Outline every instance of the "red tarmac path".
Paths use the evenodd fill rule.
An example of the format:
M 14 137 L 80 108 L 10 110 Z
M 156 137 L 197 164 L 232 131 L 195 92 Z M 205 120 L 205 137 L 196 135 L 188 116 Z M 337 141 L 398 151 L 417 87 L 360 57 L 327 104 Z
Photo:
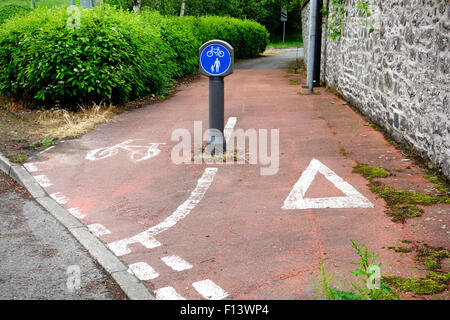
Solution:
M 276 175 L 260 176 L 260 165 L 242 165 L 172 164 L 171 149 L 178 143 L 170 141 L 173 130 L 183 127 L 193 133 L 194 121 L 202 120 L 204 130 L 208 124 L 208 80 L 203 77 L 164 102 L 126 113 L 78 139 L 66 141 L 31 161 L 34 167 L 32 174 L 42 181 L 47 192 L 57 198 L 64 207 L 81 216 L 85 225 L 99 224 L 111 232 L 99 236 L 125 263 L 133 266 L 136 275 L 144 279 L 147 286 L 161 298 L 182 297 L 189 299 L 202 299 L 210 297 L 233 299 L 311 299 L 314 292 L 312 280 L 317 278 L 322 256 L 328 270 L 343 274 L 356 268 L 349 262 L 357 260 L 350 246 L 350 238 L 360 241 L 379 254 L 384 274 L 422 275 L 421 271 L 415 269 L 411 256 L 401 256 L 386 247 L 399 245 L 399 241 L 405 239 L 423 240 L 432 245 L 449 246 L 449 233 L 442 226 L 450 227 L 449 206 L 427 207 L 425 216 L 402 225 L 393 222 L 384 214 L 385 203 L 369 191 L 365 178 L 351 172 L 357 161 L 384 167 L 392 171 L 402 169 L 407 171 L 385 180 L 406 188 L 421 191 L 430 185 L 423 179 L 419 169 L 410 162 L 402 162 L 403 156 L 357 114 L 332 94 L 320 88 L 320 95 L 299 95 L 299 86 L 290 85 L 289 79 L 299 79 L 298 75 L 289 75 L 283 70 L 239 70 L 225 79 L 225 119 L 237 117 L 236 128 L 280 129 L 280 168 Z M 283 202 L 312 160 L 317 159 L 352 186 L 373 204 L 374 208 L 312 209 L 282 210 Z M 85 159 L 91 150 L 117 145 L 129 139 L 139 139 L 132 144 L 167 143 L 159 146 L 161 153 L 144 161 L 132 160 L 130 152 L 122 149 L 116 154 L 104 159 L 93 161 Z M 149 248 L 136 241 L 122 242 L 152 228 L 176 212 L 188 214 L 174 225 L 146 239 L 155 247 Z M 305 196 L 312 198 L 346 196 L 321 174 L 317 174 Z M 196 184 L 207 168 L 217 168 L 208 181 Z M 174 264 L 160 258 L 178 257 Z M 437 220 L 424 220 L 437 215 Z

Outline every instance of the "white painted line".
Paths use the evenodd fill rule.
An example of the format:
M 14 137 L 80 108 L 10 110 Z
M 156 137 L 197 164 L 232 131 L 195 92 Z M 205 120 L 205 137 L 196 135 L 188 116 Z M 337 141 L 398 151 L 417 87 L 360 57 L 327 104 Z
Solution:
M 131 264 L 129 267 L 128 272 L 135 275 L 137 278 L 143 281 L 151 280 L 157 278 L 159 275 L 153 268 L 146 263 L 144 262 L 137 262 L 139 263 Z
M 27 169 L 27 171 L 31 173 L 39 171 L 38 170 L 38 169 L 35 165 L 34 163 L 26 163 L 22 165 Z
M 189 198 L 182 204 L 168 217 L 164 221 L 153 227 L 130 238 L 124 239 L 108 244 L 108 246 L 118 257 L 132 252 L 128 247 L 131 244 L 136 243 L 140 243 L 145 247 L 149 249 L 161 246 L 161 243 L 154 239 L 154 236 L 165 231 L 174 226 L 181 220 L 185 218 L 196 206 L 202 199 L 211 185 L 218 170 L 217 168 L 206 168 L 202 176 L 198 181 L 196 188 L 192 192 Z
M 233 132 L 235 126 L 237 122 L 237 117 L 229 117 L 227 123 L 224 128 L 224 137 L 226 141 L 227 142 L 228 142 Z
M 40 152 L 39 154 L 41 154 L 50 150 L 54 148 L 56 146 L 50 146 L 50 147 Z
M 82 219 L 86 217 L 86 214 L 82 213 L 81 209 L 78 207 L 73 207 L 75 208 L 71 208 L 67 209 L 70 214 L 71 214 L 78 219 Z
M 311 209 L 332 208 L 373 208 L 374 206 L 370 201 L 355 189 L 355 188 L 345 181 L 334 172 L 319 161 L 315 159 L 313 159 L 307 169 L 302 174 L 300 178 L 285 201 L 282 209 L 288 210 L 299 209 Z M 322 174 L 340 190 L 348 196 L 345 197 L 313 198 L 303 198 L 315 177 L 318 172 Z
M 161 258 L 162 261 L 171 268 L 176 271 L 182 271 L 193 268 L 191 267 L 193 266 L 180 257 L 176 256 L 169 256 Z
M 37 175 L 39 176 L 34 176 L 34 178 L 43 188 L 48 187 L 53 185 L 50 181 L 48 177 L 44 175 Z
M 162 246 L 160 242 L 155 239 L 150 237 L 143 233 L 142 233 L 130 238 L 121 240 L 108 244 L 107 245 L 110 250 L 117 256 L 122 256 L 131 253 L 131 250 L 127 246 L 134 243 L 141 243 L 145 248 L 150 249 L 156 248 Z
M 59 204 L 66 204 L 68 202 L 68 198 L 65 196 L 60 192 L 57 192 L 49 195 Z
M 195 289 L 199 293 L 204 297 L 209 300 L 221 300 L 227 297 L 228 293 L 226 292 L 220 287 L 210 280 L 201 280 L 203 281 L 199 281 L 192 284 Z
M 155 292 L 156 298 L 159 300 L 186 300 L 186 299 L 177 293 L 174 288 L 169 286 L 170 287 L 166 287 L 156 290 Z
M 97 237 L 101 237 L 102 235 L 111 234 L 111 230 L 110 232 L 107 228 L 100 224 L 92 224 L 88 226 L 89 231 Z

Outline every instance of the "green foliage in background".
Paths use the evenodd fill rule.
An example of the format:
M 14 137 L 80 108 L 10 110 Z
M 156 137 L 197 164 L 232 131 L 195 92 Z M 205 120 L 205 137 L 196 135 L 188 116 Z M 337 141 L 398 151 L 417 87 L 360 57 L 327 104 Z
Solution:
M 288 20 L 286 23 L 286 41 L 302 41 L 301 30 L 301 9 L 308 0 L 185 0 L 185 16 L 225 16 L 243 19 L 253 20 L 265 26 L 269 32 L 271 41 L 276 42 L 281 41 L 282 37 L 283 24 L 280 20 L 280 11 L 282 6 L 288 9 Z M 182 0 L 141 0 L 142 9 L 156 10 L 163 15 L 170 15 L 179 16 L 180 14 Z M 71 0 L 36 0 L 36 7 L 47 6 L 47 7 L 64 6 L 68 6 Z M 113 5 L 131 11 L 133 7 L 133 0 L 101 0 L 106 4 Z M 30 9 L 30 0 L 0 0 L 0 7 L 9 4 L 14 4 Z M 75 0 L 75 5 L 79 5 L 81 0 Z
M 329 21 L 328 25 L 329 31 L 329 35 L 330 39 L 335 40 L 341 38 L 343 34 L 343 30 L 345 23 L 347 15 L 347 11 L 345 8 L 346 0 L 330 0 L 330 5 L 328 10 L 325 8 L 322 9 L 322 13 L 329 16 Z M 360 1 L 356 4 L 355 8 L 359 15 L 365 19 L 361 22 L 363 26 L 368 28 L 368 33 L 374 32 L 374 20 L 369 19 L 372 15 L 369 1 Z
M 28 13 L 31 9 L 25 8 L 21 6 L 15 5 L 8 5 L 4 6 L 0 6 L 0 23 L 1 24 L 7 19 L 12 17 L 16 15 L 23 15 Z
M 265 28 L 256 22 L 249 20 L 242 20 L 234 18 L 208 16 L 210 17 L 190 18 L 189 20 L 196 37 L 203 43 L 212 39 L 221 39 L 231 44 L 235 50 L 235 54 L 236 58 L 247 58 L 252 57 L 264 51 L 269 41 L 269 34 Z
M 145 28 L 150 28 L 156 30 L 160 33 L 161 37 L 171 50 L 169 51 L 168 59 L 171 69 L 171 77 L 180 77 L 194 72 L 198 70 L 198 50 L 202 42 L 194 35 L 191 23 L 174 16 L 169 16 L 165 17 L 155 11 L 149 11 L 145 10 L 140 14 L 143 19 Z
M 158 13 L 144 10 L 140 14 L 105 5 L 90 9 L 81 10 L 81 19 L 78 28 L 68 28 L 68 22 L 72 22 L 67 7 L 60 7 L 51 9 L 43 7 L 33 10 L 27 15 L 20 17 L 13 17 L 0 26 L 0 93 L 25 102 L 30 106 L 41 105 L 51 108 L 56 104 L 65 106 L 89 105 L 93 103 L 121 103 L 152 94 L 164 96 L 171 87 L 174 79 L 198 70 L 198 49 L 203 42 L 213 39 L 222 39 L 229 42 L 235 49 L 236 57 L 248 58 L 264 51 L 268 41 L 268 33 L 265 27 L 253 21 L 224 17 L 187 17 L 163 16 Z
M 108 6 L 102 6 L 92 10 L 82 10 L 80 29 L 71 29 L 66 26 L 69 16 L 65 8 L 52 9 L 38 8 L 26 16 L 8 20 L 0 30 L 0 91 L 19 100 L 42 103 L 51 106 L 57 101 L 63 105 L 85 104 L 105 102 L 119 103 L 154 93 L 163 93 L 169 85 L 173 70 L 165 67 L 170 50 L 157 31 L 151 28 L 145 28 L 142 18 L 138 15 L 126 13 Z
M 280 21 L 281 7 L 286 7 L 289 11 L 289 17 L 286 26 L 287 37 L 292 41 L 301 41 L 301 8 L 304 4 L 305 0 L 207 0 L 185 0 L 185 16 L 193 16 L 197 17 L 204 16 L 223 16 L 241 19 L 253 20 L 265 26 L 271 36 L 271 41 L 276 41 L 282 37 L 282 22 Z M 180 15 L 181 0 L 141 0 L 142 8 L 149 8 L 157 11 L 164 15 Z M 132 0 L 104 0 L 108 4 L 115 5 L 128 10 L 132 10 Z
M 49 7 L 53 7 L 62 5 L 66 6 L 70 4 L 70 0 L 35 0 L 35 3 L 36 7 L 40 7 L 44 6 Z M 31 0 L 0 0 L 0 6 L 15 5 L 23 7 L 29 9 L 31 8 Z M 78 5 L 80 1 L 81 0 L 75 0 L 75 4 Z

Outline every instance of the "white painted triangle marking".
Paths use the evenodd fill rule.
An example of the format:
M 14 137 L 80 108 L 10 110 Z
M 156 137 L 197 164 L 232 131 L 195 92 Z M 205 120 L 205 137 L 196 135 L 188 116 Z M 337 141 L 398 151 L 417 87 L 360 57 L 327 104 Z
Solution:
M 371 202 L 352 186 L 327 167 L 317 159 L 313 159 L 306 170 L 302 174 L 300 178 L 285 201 L 282 209 L 286 210 L 305 209 L 340 208 L 373 208 L 374 206 Z M 337 188 L 343 192 L 346 196 L 342 197 L 314 198 L 305 198 L 304 196 L 309 188 L 318 171 Z

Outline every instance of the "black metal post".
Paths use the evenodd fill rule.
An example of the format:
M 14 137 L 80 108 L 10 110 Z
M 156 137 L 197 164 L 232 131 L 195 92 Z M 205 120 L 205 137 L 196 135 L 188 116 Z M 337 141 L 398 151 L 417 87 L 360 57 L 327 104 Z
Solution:
M 315 34 L 316 38 L 315 39 L 315 54 L 314 52 L 315 57 L 314 62 L 313 81 L 314 87 L 320 87 L 320 79 L 321 55 L 322 33 L 322 8 L 323 6 L 322 1 L 317 0 L 317 12 L 315 26 L 316 31 Z
M 224 138 L 224 77 L 210 77 L 209 86 L 209 124 L 210 129 L 214 129 L 211 135 L 210 139 L 208 143 L 208 149 L 214 152 L 215 154 L 226 151 L 226 142 Z

